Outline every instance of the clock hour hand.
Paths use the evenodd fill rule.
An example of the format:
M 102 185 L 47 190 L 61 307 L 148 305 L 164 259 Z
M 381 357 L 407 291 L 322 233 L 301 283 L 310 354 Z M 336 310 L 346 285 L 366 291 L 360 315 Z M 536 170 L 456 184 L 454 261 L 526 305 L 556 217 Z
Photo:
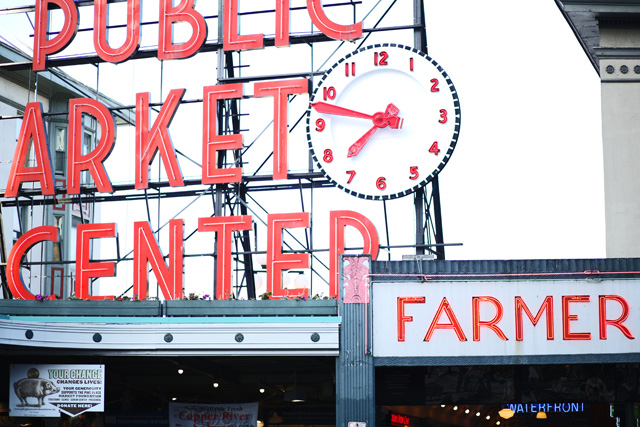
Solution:
M 357 155 L 375 132 L 380 128 L 383 128 L 388 126 L 394 129 L 402 128 L 403 119 L 397 116 L 399 110 L 394 104 L 389 104 L 384 113 L 376 113 L 372 118 L 374 125 L 373 127 L 353 144 L 349 148 L 347 157 L 352 157 Z
M 357 155 L 373 135 L 380 127 L 375 125 L 353 144 L 349 147 L 348 152 L 348 157 L 352 157 Z
M 322 113 L 356 118 L 360 118 L 373 120 L 373 116 L 359 112 L 335 105 L 323 102 L 318 102 L 310 104 L 317 112 Z

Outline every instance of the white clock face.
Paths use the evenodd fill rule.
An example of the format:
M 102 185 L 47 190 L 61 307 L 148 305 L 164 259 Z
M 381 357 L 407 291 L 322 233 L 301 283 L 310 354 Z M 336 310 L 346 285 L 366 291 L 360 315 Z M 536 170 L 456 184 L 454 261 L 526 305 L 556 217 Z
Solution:
M 383 44 L 363 48 L 341 59 L 324 75 L 312 95 L 307 117 L 307 136 L 314 160 L 328 178 L 347 193 L 366 199 L 391 199 L 409 194 L 432 180 L 448 161 L 456 145 L 460 128 L 460 105 L 455 87 L 442 67 L 423 53 L 409 47 L 393 44 Z

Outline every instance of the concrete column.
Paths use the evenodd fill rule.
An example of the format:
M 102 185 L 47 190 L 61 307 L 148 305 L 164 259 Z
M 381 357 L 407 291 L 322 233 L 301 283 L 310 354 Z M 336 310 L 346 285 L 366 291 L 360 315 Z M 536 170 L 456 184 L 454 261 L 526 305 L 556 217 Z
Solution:
M 602 119 L 605 201 L 606 241 L 606 254 L 608 258 L 640 257 L 640 30 L 630 29 L 626 22 L 600 20 L 600 47 L 596 49 L 599 59 L 602 95 Z M 576 153 L 577 160 L 580 153 Z

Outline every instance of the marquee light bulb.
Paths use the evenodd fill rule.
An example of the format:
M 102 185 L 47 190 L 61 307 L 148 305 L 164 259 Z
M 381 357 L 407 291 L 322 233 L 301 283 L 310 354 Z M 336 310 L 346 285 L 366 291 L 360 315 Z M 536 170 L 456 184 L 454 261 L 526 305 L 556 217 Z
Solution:
M 505 419 L 508 419 L 514 416 L 515 412 L 512 409 L 508 408 L 504 408 L 498 411 L 499 416 Z
M 465 410 L 465 414 L 469 414 L 470 410 L 468 408 Z
M 458 410 L 458 406 L 456 404 L 454 407 L 453 405 L 453 410 L 456 411 Z

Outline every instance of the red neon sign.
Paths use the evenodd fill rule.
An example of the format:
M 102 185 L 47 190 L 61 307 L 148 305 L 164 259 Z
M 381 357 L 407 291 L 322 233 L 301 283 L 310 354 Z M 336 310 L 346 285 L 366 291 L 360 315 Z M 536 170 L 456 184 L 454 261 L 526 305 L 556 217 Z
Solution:
M 499 326 L 505 313 L 504 302 L 493 296 L 471 296 L 471 309 L 470 324 L 466 324 L 473 332 L 473 341 L 481 341 L 480 328 L 487 328 L 494 332 L 502 341 L 510 340 Z M 629 302 L 624 297 L 617 295 L 599 295 L 597 305 L 597 312 L 599 335 L 599 340 L 607 340 L 609 327 L 617 329 L 622 335 L 631 340 L 635 338 L 629 327 L 623 323 L 628 319 L 630 312 Z M 533 326 L 537 325 L 545 314 L 546 330 L 546 338 L 550 341 L 554 341 L 554 315 L 553 296 L 547 295 L 534 317 L 523 297 L 515 296 L 513 310 L 507 310 L 506 313 L 514 313 L 515 331 L 515 341 L 524 341 L 524 312 Z M 407 342 L 407 328 L 411 327 L 409 336 L 414 334 L 416 326 L 422 328 L 427 325 L 414 325 L 414 316 L 423 310 L 428 299 L 424 296 L 398 296 L 396 304 L 397 342 Z M 428 342 L 432 340 L 436 329 L 452 330 L 461 342 L 467 340 L 462 325 L 447 298 L 443 297 L 438 307 L 433 314 L 424 341 Z M 576 332 L 571 330 L 571 322 L 578 321 L 580 316 L 571 313 L 571 304 L 593 304 L 589 295 L 562 295 L 561 299 L 562 341 L 583 340 L 590 341 L 592 336 L 592 332 Z M 493 306 L 495 313 L 490 320 L 481 320 L 480 305 L 487 302 Z M 615 305 L 620 306 L 617 310 L 620 314 L 614 319 L 608 317 L 607 310 L 612 308 L 615 313 Z M 411 315 L 406 315 L 407 304 L 421 304 L 411 307 Z M 443 315 L 447 317 L 448 323 L 441 319 Z M 456 309 L 461 310 L 458 305 Z
M 182 0 L 177 6 L 173 7 L 173 0 L 159 0 L 159 33 L 157 56 L 159 60 L 188 58 L 196 54 L 206 41 L 208 30 L 204 17 L 194 9 L 195 0 Z M 76 34 L 78 26 L 78 10 L 73 0 L 35 0 L 35 14 L 33 71 L 45 70 L 47 56 L 60 52 L 72 42 Z M 108 11 L 107 0 L 96 0 L 94 12 L 94 48 L 99 57 L 107 62 L 118 63 L 128 60 L 139 48 L 141 33 L 140 16 L 141 0 L 127 0 L 127 24 L 126 39 L 120 48 L 110 48 L 107 39 L 107 19 Z M 240 35 L 238 27 L 238 0 L 227 0 L 224 5 L 223 20 L 223 50 L 228 51 L 259 49 L 264 46 L 263 34 Z M 331 21 L 324 12 L 321 0 L 307 0 L 307 10 L 312 23 L 323 33 L 329 37 L 339 40 L 353 40 L 362 37 L 362 22 L 344 25 Z M 275 46 L 288 46 L 290 25 L 289 0 L 277 0 L 275 19 Z M 52 39 L 47 39 L 48 17 L 48 9 L 51 4 L 58 6 L 64 12 L 64 19 L 61 31 Z M 176 44 L 172 43 L 174 23 L 185 23 L 191 27 L 192 35 L 187 42 Z
M 113 192 L 104 163 L 114 147 L 116 136 L 115 120 L 107 107 L 96 100 L 82 98 L 69 101 L 68 153 L 66 191 L 70 196 L 82 192 L 81 172 L 88 171 L 98 192 Z M 136 189 L 148 189 L 148 167 L 159 152 L 170 186 L 184 186 L 184 181 L 169 130 L 171 122 L 185 93 L 185 89 L 173 89 L 166 98 L 154 123 L 150 124 L 148 92 L 136 95 L 135 162 L 134 180 Z M 4 197 L 17 197 L 22 182 L 39 182 L 41 195 L 56 195 L 41 103 L 29 103 L 26 109 Z M 166 299 L 182 298 L 182 220 L 177 219 L 170 222 L 170 253 L 166 264 L 148 222 L 135 223 L 134 262 L 134 291 L 141 299 L 147 295 L 147 265 L 150 264 Z M 220 151 L 241 149 L 243 135 L 217 135 L 216 100 L 244 97 L 243 84 L 205 86 L 203 95 L 202 184 L 222 184 L 242 181 L 242 168 L 223 168 L 218 161 Z M 207 40 L 207 24 L 203 16 L 194 9 L 195 0 L 160 0 L 157 59 L 179 59 L 194 56 Z M 74 0 L 36 0 L 33 71 L 45 70 L 47 57 L 61 51 L 73 41 L 78 27 L 78 10 Z M 253 97 L 273 97 L 274 132 L 273 137 L 273 179 L 287 179 L 288 96 L 309 93 L 309 80 L 301 79 L 253 83 Z M 96 0 L 94 4 L 94 49 L 103 61 L 118 63 L 128 60 L 139 49 L 141 37 L 141 0 L 127 0 L 126 37 L 120 46 L 112 47 L 108 39 L 109 0 Z M 267 288 L 276 298 L 284 296 L 281 281 L 281 271 L 292 268 L 308 268 L 310 255 L 282 253 L 282 233 L 283 228 L 309 227 L 309 213 L 275 214 L 269 217 L 268 240 Z M 363 235 L 364 252 L 376 259 L 380 240 L 373 223 L 361 214 L 350 211 L 337 211 L 330 214 L 330 296 L 338 296 L 338 256 L 344 252 L 344 228 L 350 225 Z M 88 281 L 94 277 L 107 277 L 115 275 L 115 264 L 89 261 L 90 240 L 116 236 L 115 224 L 85 224 L 79 228 L 76 259 L 76 295 L 81 298 L 106 299 L 114 297 L 89 295 Z M 227 261 L 231 254 L 230 231 L 251 229 L 251 217 L 200 218 L 198 230 L 218 233 L 217 261 L 224 267 L 217 270 L 217 299 L 223 299 L 230 293 L 230 274 Z M 21 256 L 36 243 L 56 239 L 53 229 L 43 225 L 22 236 L 14 246 L 7 270 L 14 297 L 32 299 L 19 276 Z M 263 48 L 264 34 L 239 35 L 237 0 L 227 0 L 224 5 L 222 42 L 225 51 Z M 344 25 L 331 21 L 324 12 L 321 0 L 307 0 L 307 8 L 312 24 L 327 36 L 341 40 L 352 40 L 362 36 L 362 22 Z M 290 0 L 276 0 L 274 42 L 275 46 L 288 46 L 290 33 Z M 82 115 L 92 115 L 102 131 L 100 140 L 91 152 L 82 154 Z M 49 9 L 60 8 L 63 13 L 62 29 L 52 38 L 48 39 Z M 186 23 L 192 30 L 191 38 L 183 43 L 173 43 L 173 28 L 175 23 Z M 26 166 L 31 140 L 35 159 L 34 165 Z M 289 295 L 306 295 L 308 290 L 286 290 Z
M 165 299 L 182 299 L 183 223 L 183 219 L 172 219 L 169 224 L 170 254 L 166 265 L 156 238 L 147 222 L 134 222 L 134 267 L 133 290 L 141 300 L 147 296 L 148 281 L 147 264 L 151 265 Z M 282 289 L 281 271 L 292 268 L 308 268 L 309 255 L 305 253 L 282 253 L 282 232 L 283 228 L 309 227 L 309 212 L 285 214 L 270 214 L 268 220 L 267 259 L 268 288 L 276 299 L 284 296 L 307 295 L 308 289 Z M 105 224 L 80 224 L 78 229 L 76 261 L 76 296 L 85 299 L 112 299 L 114 296 L 89 296 L 88 281 L 90 277 L 107 277 L 115 275 L 114 263 L 89 262 L 89 243 L 91 239 L 116 236 L 115 223 Z M 215 231 L 218 235 L 217 257 L 222 267 L 218 269 L 216 299 L 225 299 L 230 293 L 230 284 L 231 232 L 235 230 L 249 230 L 252 226 L 252 216 L 198 218 L 198 232 Z M 57 240 L 57 228 L 53 226 L 38 226 L 21 236 L 11 249 L 7 264 L 7 278 L 10 291 L 16 299 L 36 299 L 29 291 L 20 276 L 20 262 L 26 252 L 37 243 Z M 331 232 L 341 236 L 330 235 L 330 254 L 344 253 L 344 227 L 350 225 L 363 234 L 365 245 L 364 252 L 377 257 L 378 243 L 377 232 L 369 220 L 358 213 L 350 211 L 330 212 L 331 218 L 337 218 L 340 227 L 331 227 Z M 332 277 L 338 275 L 337 262 L 331 264 L 330 273 Z M 365 228 L 354 225 L 354 217 L 368 224 Z M 329 296 L 338 297 L 337 286 L 329 291 Z M 377 253 L 371 253 L 372 247 Z
M 390 421 L 391 425 L 400 426 L 400 427 L 409 426 L 410 424 L 410 417 L 392 412 Z

